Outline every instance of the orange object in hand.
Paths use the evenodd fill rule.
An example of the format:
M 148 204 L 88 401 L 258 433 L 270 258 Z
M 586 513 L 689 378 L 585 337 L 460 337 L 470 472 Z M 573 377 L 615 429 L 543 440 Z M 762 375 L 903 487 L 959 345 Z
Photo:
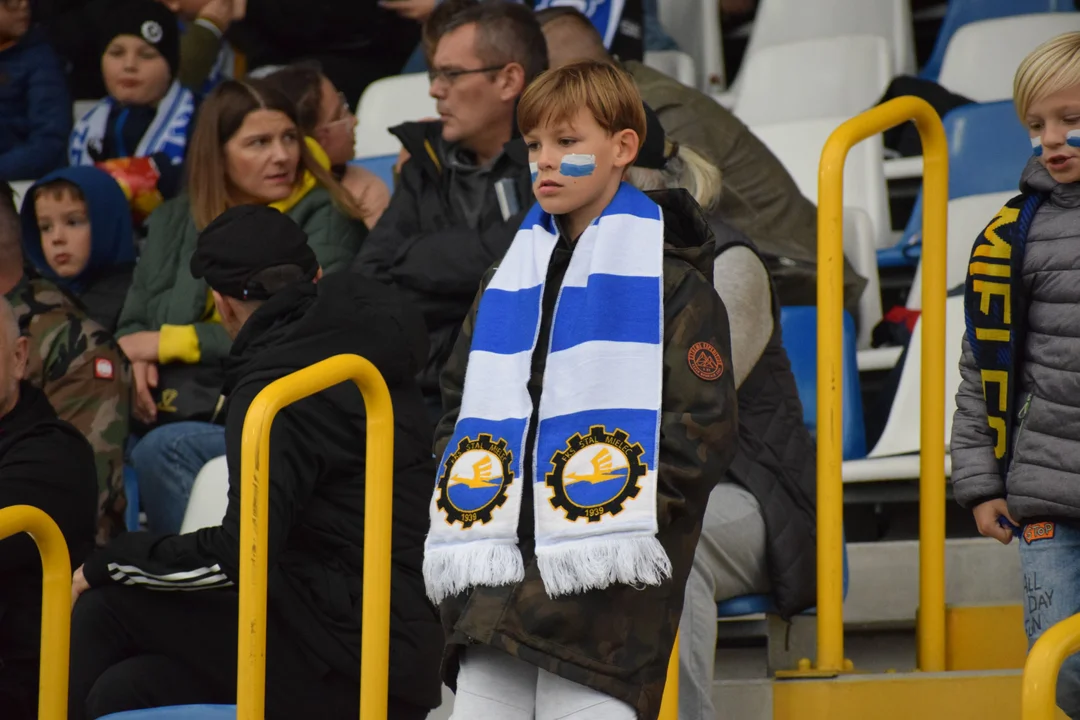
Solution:
M 99 168 L 110 174 L 117 182 L 127 198 L 132 209 L 133 221 L 136 225 L 141 224 L 151 212 L 165 201 L 157 186 L 160 174 L 154 159 L 147 157 L 128 157 L 107 160 L 96 164 Z

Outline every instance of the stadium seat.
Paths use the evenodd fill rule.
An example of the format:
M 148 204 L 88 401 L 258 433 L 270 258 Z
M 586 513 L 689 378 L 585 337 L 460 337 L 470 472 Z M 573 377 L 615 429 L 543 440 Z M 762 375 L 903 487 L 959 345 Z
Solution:
M 9 183 L 14 195 L 14 201 L 17 209 L 20 209 L 27 193 L 33 185 L 35 181 L 15 181 Z
M 951 39 L 945 53 L 938 79 L 939 83 L 948 90 L 978 102 L 992 102 L 1011 98 L 1014 74 L 1023 58 L 1042 43 L 1059 34 L 1080 29 L 1080 12 L 1064 13 L 1041 13 L 985 20 L 968 24 L 958 29 Z
M 103 716 L 100 720 L 236 720 L 236 705 L 185 705 L 128 711 Z
M 189 533 L 201 529 L 220 525 L 227 509 L 229 480 L 228 467 L 226 457 L 222 456 L 211 460 L 204 465 L 194 481 L 181 527 L 180 533 Z
M 945 15 L 930 58 L 920 73 L 920 77 L 929 80 L 937 81 L 947 49 L 954 34 L 962 27 L 970 23 L 996 18 L 1043 12 L 1065 12 L 1073 9 L 1072 0 L 948 0 Z
M 817 358 L 816 354 L 817 308 L 810 306 L 781 308 L 781 321 L 784 346 L 789 356 L 804 411 L 804 422 L 815 435 L 816 419 Z M 843 450 L 845 459 L 864 457 L 866 453 L 862 406 L 858 375 L 855 365 L 854 322 L 850 315 L 844 312 L 844 353 L 842 417 Z M 757 614 L 776 614 L 773 598 L 765 593 L 735 597 L 718 603 L 718 618 L 728 618 Z M 849 582 L 847 551 L 845 542 L 843 557 L 843 584 L 845 597 Z
M 844 207 L 843 253 L 857 273 L 866 279 L 867 283 L 859 300 L 856 347 L 860 349 L 870 347 L 873 327 L 882 319 L 881 293 L 873 226 L 866 212 L 855 207 Z
M 95 99 L 74 100 L 72 107 L 73 119 L 76 123 L 83 118 L 100 101 Z
M 647 51 L 644 55 L 644 64 L 663 73 L 689 87 L 696 87 L 697 78 L 694 60 L 686 53 L 674 50 L 666 51 Z
M 398 139 L 389 132 L 389 128 L 408 121 L 414 121 L 437 116 L 435 101 L 429 94 L 429 81 L 426 73 L 415 73 L 384 78 L 371 83 L 365 90 L 358 103 L 355 151 L 358 158 L 374 157 L 397 154 L 401 147 Z
M 659 19 L 663 28 L 676 42 L 681 50 L 690 56 L 694 62 L 696 79 L 694 83 L 683 83 L 695 86 L 702 91 L 709 93 L 722 90 L 726 84 L 718 4 L 713 0 L 659 0 L 658 9 Z
M 893 61 L 891 69 L 893 75 L 915 72 L 915 58 L 910 0 L 760 0 L 746 53 L 747 60 L 763 48 L 815 38 L 825 38 L 856 34 L 872 34 L 885 38 L 889 44 Z
M 883 94 L 892 76 L 891 58 L 887 41 L 880 36 L 864 34 L 812 39 L 763 48 L 747 57 L 740 74 L 742 82 L 733 111 L 745 124 L 752 125 L 830 117 L 851 117 L 875 105 Z
M 949 151 L 949 199 L 1009 191 L 1017 193 L 1021 173 L 1032 153 L 1027 131 L 1021 124 L 1011 101 L 1000 101 L 995 103 L 972 104 L 959 107 L 948 113 L 943 120 Z M 878 251 L 879 267 L 914 265 L 918 262 L 921 237 L 922 202 L 920 193 L 899 244 Z M 995 152 L 986 152 L 991 146 Z M 970 245 L 971 235 L 966 242 Z
M 385 182 L 387 186 L 392 192 L 394 188 L 394 168 L 398 159 L 398 155 L 395 151 L 395 154 L 389 155 L 366 157 L 351 161 L 350 163 L 364 168 L 372 172 Z

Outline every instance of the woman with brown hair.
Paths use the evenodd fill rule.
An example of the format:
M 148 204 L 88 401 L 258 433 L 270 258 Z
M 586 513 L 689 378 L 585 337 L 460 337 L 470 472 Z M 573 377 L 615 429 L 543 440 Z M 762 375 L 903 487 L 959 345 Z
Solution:
M 178 532 L 195 476 L 207 460 L 225 453 L 222 428 L 209 424 L 220 385 L 221 365 L 232 344 L 216 313 L 207 284 L 191 276 L 189 264 L 200 231 L 229 207 L 246 204 L 266 204 L 289 216 L 304 230 L 324 272 L 329 273 L 348 267 L 368 231 L 362 222 L 363 208 L 332 176 L 325 154 L 315 141 L 306 140 L 298 122 L 296 110 L 288 98 L 263 81 L 225 81 L 204 100 L 187 155 L 189 175 L 188 192 L 162 205 L 150 216 L 148 237 L 115 331 L 120 345 L 132 364 L 136 388 L 133 410 L 136 419 L 153 429 L 140 440 L 129 458 L 137 473 L 143 507 L 154 532 Z
M 334 175 L 364 209 L 363 220 L 369 228 L 373 227 L 390 202 L 390 191 L 385 182 L 369 170 L 349 163 L 355 156 L 354 148 L 357 120 L 344 97 L 314 62 L 302 62 L 279 68 L 264 76 L 267 83 L 275 87 L 296 104 L 299 124 L 305 135 L 317 141 L 327 155 Z

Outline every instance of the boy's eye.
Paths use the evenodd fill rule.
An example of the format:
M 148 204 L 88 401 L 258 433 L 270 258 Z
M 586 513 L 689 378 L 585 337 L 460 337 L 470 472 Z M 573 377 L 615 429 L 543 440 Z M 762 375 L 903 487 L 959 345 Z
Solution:
M 1037 132 L 1041 131 L 1042 127 L 1042 123 L 1034 122 L 1028 124 L 1029 130 Z
M 1069 124 L 1075 124 L 1080 122 L 1080 116 L 1074 115 L 1070 116 L 1064 117 L 1064 121 Z
M 528 142 L 526 145 L 529 152 L 535 152 L 539 150 L 539 143 L 534 141 L 535 142 Z
M 561 138 L 559 141 L 560 146 L 567 147 L 574 144 L 576 141 L 576 139 L 567 137 L 568 138 Z

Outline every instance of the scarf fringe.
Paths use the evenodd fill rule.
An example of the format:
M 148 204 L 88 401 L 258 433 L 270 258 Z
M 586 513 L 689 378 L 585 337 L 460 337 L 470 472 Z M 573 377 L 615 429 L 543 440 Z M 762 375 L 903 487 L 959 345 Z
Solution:
M 603 589 L 614 584 L 657 586 L 670 579 L 672 574 L 671 562 L 663 547 L 654 535 L 617 535 L 583 539 L 537 549 L 537 560 L 548 595 L 553 598 L 595 589 Z
M 437 605 L 447 598 L 458 594 L 475 585 L 484 586 L 498 586 L 514 584 L 522 581 L 524 577 L 524 565 L 520 551 L 515 542 L 492 541 L 488 540 L 452 546 L 429 547 L 424 551 L 423 574 L 428 597 Z

